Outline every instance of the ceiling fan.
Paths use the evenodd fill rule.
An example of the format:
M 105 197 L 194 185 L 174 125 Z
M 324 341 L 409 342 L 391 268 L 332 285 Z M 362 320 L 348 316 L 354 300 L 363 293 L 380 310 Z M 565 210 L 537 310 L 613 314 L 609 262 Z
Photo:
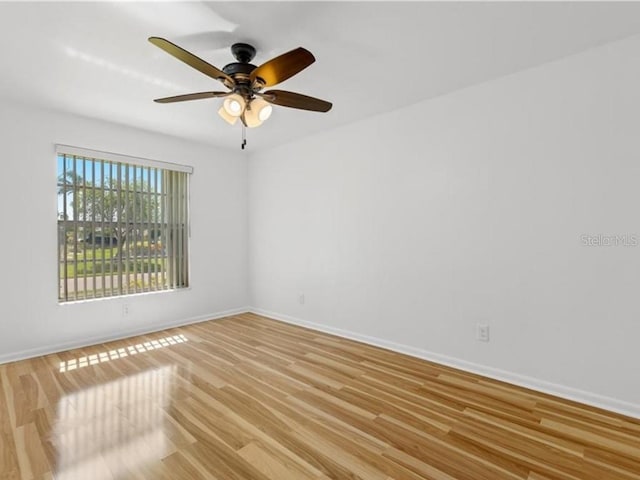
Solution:
M 231 46 L 231 52 L 237 61 L 227 65 L 221 70 L 175 44 L 165 39 L 157 37 L 149 37 L 150 42 L 176 58 L 206 75 L 224 84 L 228 91 L 215 91 L 194 93 L 155 99 L 159 103 L 170 103 L 210 98 L 224 98 L 223 104 L 218 113 L 224 120 L 233 125 L 239 118 L 244 126 L 252 128 L 261 125 L 271 114 L 273 105 L 320 112 L 327 112 L 333 107 L 330 102 L 297 93 L 281 90 L 262 90 L 266 87 L 271 87 L 295 75 L 313 63 L 315 59 L 311 52 L 301 47 L 295 49 L 274 58 L 257 67 L 250 63 L 256 53 L 256 49 L 247 43 L 236 43 Z

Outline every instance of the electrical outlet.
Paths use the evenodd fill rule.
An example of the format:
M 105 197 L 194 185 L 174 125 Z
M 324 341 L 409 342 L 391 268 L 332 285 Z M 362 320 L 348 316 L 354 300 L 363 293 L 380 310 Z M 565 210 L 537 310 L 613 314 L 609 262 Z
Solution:
M 478 324 L 477 327 L 477 340 L 480 341 L 484 342 L 488 342 L 490 337 L 490 330 L 489 325 L 483 324 Z
M 298 300 L 300 304 L 304 304 L 305 302 L 305 295 L 303 294 L 299 294 L 298 299 Z
M 122 316 L 125 317 L 129 315 L 131 311 L 130 305 L 128 304 L 123 304 L 122 307 Z

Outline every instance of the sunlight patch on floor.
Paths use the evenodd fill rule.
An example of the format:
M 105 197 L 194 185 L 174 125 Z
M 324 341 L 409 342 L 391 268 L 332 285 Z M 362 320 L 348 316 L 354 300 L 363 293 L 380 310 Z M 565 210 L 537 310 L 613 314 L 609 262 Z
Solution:
M 58 461 L 56 478 L 91 480 L 119 478 L 129 478 L 130 473 L 172 452 L 173 447 L 165 430 L 167 419 L 162 407 L 170 400 L 174 385 L 173 380 L 177 367 L 171 365 L 135 374 L 115 381 L 94 386 L 65 396 L 59 402 L 51 438 L 58 451 Z
M 115 349 L 60 362 L 59 371 L 62 373 L 113 360 L 165 347 L 182 343 L 188 342 L 188 338 L 184 334 L 179 334 L 158 339 L 121 348 Z

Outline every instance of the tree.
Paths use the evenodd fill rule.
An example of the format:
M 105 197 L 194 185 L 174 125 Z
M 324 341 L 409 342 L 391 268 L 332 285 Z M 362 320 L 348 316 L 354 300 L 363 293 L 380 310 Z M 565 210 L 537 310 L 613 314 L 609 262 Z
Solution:
M 108 242 L 116 244 L 116 255 L 122 257 L 126 246 L 130 246 L 137 239 L 139 226 L 160 221 L 159 208 L 159 200 L 156 194 L 149 194 L 150 187 L 149 183 L 140 179 L 128 183 L 113 177 L 105 178 L 102 185 L 95 187 L 89 182 L 85 184 L 85 178 L 77 173 L 67 171 L 66 175 L 59 175 L 58 195 L 69 197 L 62 200 L 68 204 L 66 221 L 72 219 L 82 226 L 86 222 L 92 222 L 101 228 L 102 240 L 106 237 L 115 238 L 116 242 Z M 85 235 L 84 240 L 95 240 Z

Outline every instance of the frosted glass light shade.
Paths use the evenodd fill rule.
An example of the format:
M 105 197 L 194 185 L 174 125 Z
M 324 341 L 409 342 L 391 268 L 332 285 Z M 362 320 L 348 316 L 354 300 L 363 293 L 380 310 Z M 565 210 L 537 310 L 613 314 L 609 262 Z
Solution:
M 262 98 L 259 97 L 252 100 L 247 107 L 244 113 L 244 118 L 247 126 L 251 128 L 259 126 L 266 120 L 269 118 L 272 112 L 272 106 Z
M 228 114 L 224 107 L 222 107 L 218 110 L 218 114 L 227 122 L 232 125 L 234 125 L 237 121 L 239 117 L 235 116 L 232 116 Z
M 233 94 L 226 97 L 223 102 L 223 107 L 227 114 L 234 117 L 240 117 L 245 109 L 245 101 L 241 95 L 237 94 Z
M 271 115 L 273 110 L 272 105 L 267 102 L 262 98 L 258 97 L 251 102 L 251 108 L 258 111 L 258 116 L 261 121 L 266 121 Z

